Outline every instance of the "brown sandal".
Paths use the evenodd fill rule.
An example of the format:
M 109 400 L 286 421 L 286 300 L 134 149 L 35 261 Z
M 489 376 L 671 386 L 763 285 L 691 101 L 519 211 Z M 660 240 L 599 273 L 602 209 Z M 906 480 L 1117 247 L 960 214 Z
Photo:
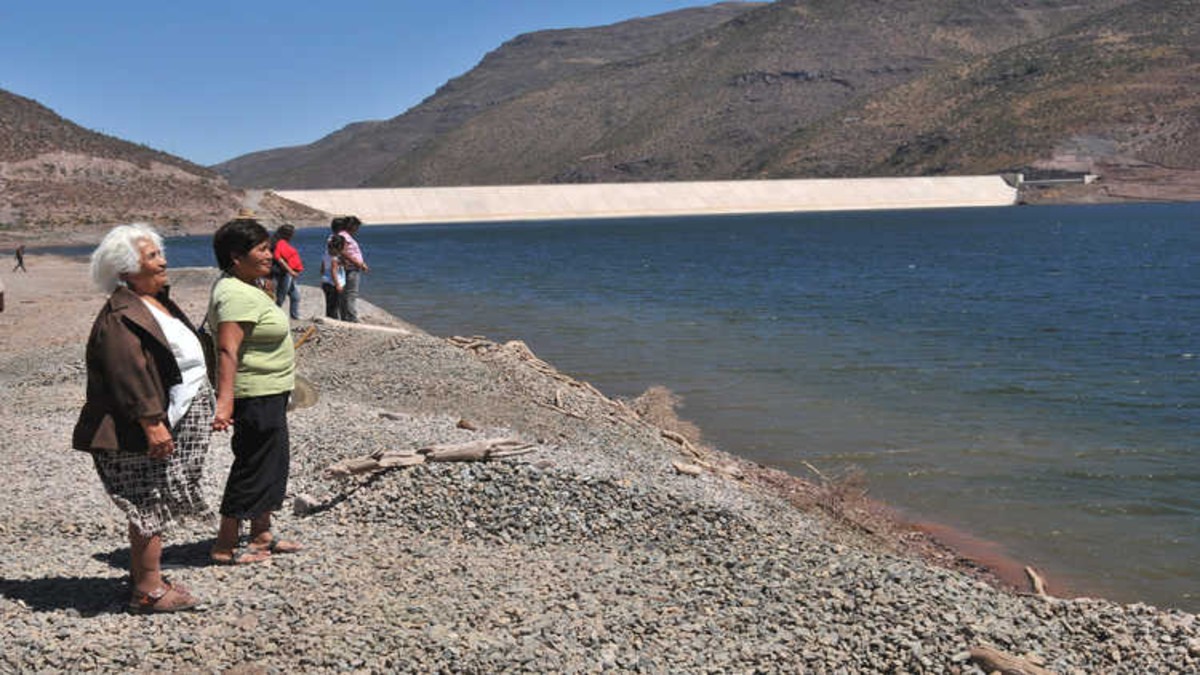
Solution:
M 249 549 L 243 552 L 218 550 L 214 549 L 210 554 L 210 560 L 211 564 L 228 566 L 254 564 L 264 562 L 270 558 L 270 552 L 265 550 L 259 550 Z
M 128 607 L 130 612 L 142 614 L 167 613 L 196 610 L 200 608 L 200 601 L 179 586 L 173 585 L 164 581 L 164 585 L 148 593 L 134 589 Z
M 280 539 L 273 536 L 266 544 L 261 544 L 251 541 L 247 546 L 247 550 L 254 552 L 268 552 L 272 554 L 286 554 L 297 553 L 303 550 L 304 546 L 301 543 Z

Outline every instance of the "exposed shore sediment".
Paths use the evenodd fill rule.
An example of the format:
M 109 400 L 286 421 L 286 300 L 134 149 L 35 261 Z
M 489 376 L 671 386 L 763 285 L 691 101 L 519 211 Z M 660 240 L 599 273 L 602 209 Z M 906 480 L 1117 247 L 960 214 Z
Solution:
M 1013 593 L 959 567 L 933 565 L 917 543 L 872 533 L 819 507 L 836 505 L 836 488 L 814 486 L 701 447 L 692 452 L 672 433 L 670 416 L 612 399 L 559 373 L 515 344 L 442 340 L 374 309 L 366 318 L 395 329 L 373 331 L 324 322 L 298 352 L 299 370 L 321 390 L 318 402 L 291 415 L 293 462 L 291 493 L 309 495 L 317 506 L 305 515 L 281 514 L 280 531 L 309 545 L 304 553 L 242 568 L 207 566 L 212 524 L 187 525 L 172 536 L 163 559 L 170 572 L 209 602 L 207 612 L 153 617 L 125 615 L 127 547 L 120 513 L 107 501 L 86 455 L 69 450 L 69 436 L 84 390 L 83 343 L 102 296 L 90 289 L 82 263 L 31 255 L 28 275 L 6 275 L 7 305 L 0 317 L 0 447 L 6 470 L 0 504 L 0 671 L 129 670 L 452 672 L 633 670 L 651 672 L 987 672 L 974 648 L 989 647 L 1058 673 L 1194 672 L 1200 668 L 1200 623 L 1193 614 L 1091 599 L 1057 600 Z M 373 452 L 517 435 L 535 448 L 530 455 L 488 463 L 430 464 L 345 479 L 328 479 L 323 470 L 336 461 Z M 176 299 L 195 317 L 203 307 L 210 271 L 173 270 Z M 205 482 L 214 504 L 229 461 L 228 437 L 217 436 Z M 305 288 L 306 315 L 320 306 L 315 290 Z M 678 465 L 706 467 L 697 475 L 679 471 Z

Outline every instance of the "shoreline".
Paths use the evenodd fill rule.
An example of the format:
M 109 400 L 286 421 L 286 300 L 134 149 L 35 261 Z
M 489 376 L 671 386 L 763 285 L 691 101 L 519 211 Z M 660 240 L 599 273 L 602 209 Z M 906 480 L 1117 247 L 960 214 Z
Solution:
M 701 441 L 702 429 L 698 427 L 689 441 L 737 466 L 764 487 L 773 490 L 800 509 L 821 508 L 830 512 L 832 517 L 844 520 L 850 527 L 872 533 L 881 532 L 877 544 L 899 552 L 917 556 L 929 562 L 967 573 L 996 585 L 1018 591 L 1029 588 L 1024 563 L 1003 553 L 1001 544 L 980 539 L 969 533 L 935 521 L 902 517 L 895 508 L 874 498 L 843 491 L 835 485 L 812 480 L 707 446 Z M 36 272 L 62 275 L 75 266 L 86 268 L 86 260 L 34 252 L 26 255 L 27 265 Z M 373 305 L 364 297 L 366 309 L 363 315 L 366 324 L 401 328 L 416 331 L 422 330 Z M 11 284 L 6 299 L 8 306 L 34 304 L 39 298 L 22 297 L 22 293 L 30 290 L 24 283 Z M 661 413 L 672 428 L 696 428 L 691 421 L 677 418 L 673 409 Z M 306 294 L 314 297 L 320 294 L 320 289 L 303 285 Z M 180 271 L 206 273 L 202 268 L 172 268 L 172 272 Z M 33 277 L 22 275 L 17 281 L 33 281 Z M 316 301 L 308 297 L 310 307 L 316 305 Z M 103 297 L 97 292 L 92 291 L 98 299 Z
M 806 478 L 707 446 L 701 439 L 702 426 L 689 441 L 737 466 L 743 474 L 802 510 L 820 509 L 849 528 L 869 534 L 877 546 L 904 555 L 915 556 L 929 563 L 968 574 L 987 583 L 1016 592 L 1032 591 L 1031 580 L 1026 570 L 1031 568 L 1029 564 L 1007 553 L 1002 543 L 979 538 L 969 531 L 954 527 L 927 517 L 909 517 L 890 504 L 843 487 L 822 477 Z M 54 254 L 35 253 L 27 254 L 26 261 L 32 267 L 60 275 L 63 266 L 86 266 L 86 260 Z M 416 331 L 420 329 L 371 304 L 368 299 L 364 316 L 366 324 L 399 327 Z M 1036 570 L 1051 593 L 1071 594 L 1073 589 L 1042 570 Z M 673 427 L 695 427 L 692 421 L 679 419 L 672 410 L 667 412 L 668 424 Z M 11 287 L 6 304 L 27 304 L 34 301 L 13 294 Z M 306 295 L 319 296 L 321 290 L 304 285 Z M 308 298 L 308 306 L 319 306 L 319 301 Z M 191 272 L 201 268 L 172 268 Z
M 31 253 L 44 252 L 48 249 L 72 246 L 94 246 L 116 222 L 103 224 L 60 226 L 34 231 L 12 228 L 0 229 L 0 258 L 4 254 L 11 256 L 11 251 L 17 244 L 25 244 Z M 1185 204 L 1200 203 L 1190 199 L 1154 199 L 1140 195 L 1136 198 L 1103 198 L 1079 197 L 1070 192 L 1050 197 L 1040 196 L 1015 203 L 1013 207 L 1028 208 L 1077 206 L 1106 206 L 1152 204 Z M 176 222 L 170 225 L 152 223 L 164 237 L 211 235 L 221 223 Z M 278 217 L 267 209 L 259 212 L 259 220 L 271 230 L 281 222 L 290 222 L 300 229 L 323 229 L 329 226 L 329 219 L 314 220 Z M 443 221 L 397 222 L 363 221 L 363 227 L 392 226 L 451 225 L 468 222 L 513 222 L 520 219 L 487 217 L 476 221 L 449 220 Z M 558 219 L 569 220 L 645 218 L 650 221 L 660 218 L 678 217 L 689 214 L 671 213 L 631 213 L 631 214 L 597 217 L 559 214 Z M 690 214 L 697 217 L 728 215 L 758 215 L 787 213 L 787 210 L 758 212 L 716 212 Z M 955 207 L 926 207 L 934 209 Z
M 153 619 L 159 642 L 145 645 L 146 619 L 120 614 L 127 552 L 122 523 L 79 453 L 62 449 L 83 393 L 82 342 L 103 296 L 88 289 L 84 263 L 31 254 L 28 274 L 6 284 L 15 298 L 0 315 L 0 404 L 8 411 L 0 423 L 10 497 L 0 507 L 0 542 L 16 553 L 0 564 L 1 665 L 16 670 L 257 667 L 283 670 L 498 670 L 520 667 L 548 672 L 610 668 L 651 671 L 716 669 L 982 672 L 973 650 L 988 647 L 1060 672 L 1140 672 L 1200 667 L 1200 623 L 1193 614 L 1089 599 L 1045 599 L 998 589 L 967 569 L 930 565 L 911 533 L 887 531 L 879 506 L 835 484 L 820 485 L 691 443 L 684 423 L 652 406 L 613 400 L 545 364 L 520 344 L 436 338 L 368 305 L 365 317 L 388 327 L 365 330 L 336 322 L 315 321 L 316 335 L 297 352 L 300 371 L 321 389 L 316 405 L 292 413 L 293 475 L 290 493 L 315 505 L 302 515 L 280 514 L 280 529 L 307 542 L 310 552 L 244 568 L 213 568 L 204 563 L 213 532 L 203 524 L 182 530 L 165 551 L 164 563 L 212 603 L 215 611 Z M 333 481 L 323 471 L 334 462 L 391 449 L 517 435 L 535 450 L 521 461 L 428 465 Z M 177 299 L 192 316 L 203 306 L 209 271 L 177 268 L 171 271 Z M 228 459 L 228 438 L 216 438 L 207 483 L 216 491 Z M 314 289 L 304 288 L 305 307 L 320 307 Z

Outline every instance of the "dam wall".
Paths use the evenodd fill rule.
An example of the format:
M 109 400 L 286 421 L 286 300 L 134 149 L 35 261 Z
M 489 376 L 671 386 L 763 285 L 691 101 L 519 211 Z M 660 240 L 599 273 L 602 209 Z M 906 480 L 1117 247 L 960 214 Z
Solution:
M 701 215 L 1002 206 L 1015 204 L 1018 191 L 999 176 L 955 176 L 943 177 L 770 180 L 453 187 L 392 188 L 274 191 L 280 197 L 335 215 L 355 214 L 366 224 L 398 224 Z

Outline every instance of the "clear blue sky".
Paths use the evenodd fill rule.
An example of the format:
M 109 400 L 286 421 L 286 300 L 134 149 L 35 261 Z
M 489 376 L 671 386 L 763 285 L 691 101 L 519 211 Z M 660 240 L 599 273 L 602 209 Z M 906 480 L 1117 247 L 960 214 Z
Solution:
M 470 70 L 489 51 L 519 34 L 543 29 L 595 26 L 717 1 L 699 0 L 340 0 L 332 2 L 297 0 L 3 0 L 0 4 L 0 88 L 33 99 L 82 126 L 209 165 L 252 151 L 311 142 L 353 121 L 391 118 L 423 100 L 449 79 Z

